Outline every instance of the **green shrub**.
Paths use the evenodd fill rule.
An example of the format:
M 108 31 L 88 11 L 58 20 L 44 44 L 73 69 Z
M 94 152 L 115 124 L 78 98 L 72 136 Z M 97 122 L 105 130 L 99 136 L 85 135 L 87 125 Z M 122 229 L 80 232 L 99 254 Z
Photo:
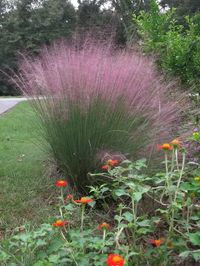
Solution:
M 194 86 L 197 92 L 199 91 L 200 77 L 200 30 L 200 13 L 191 18 L 185 16 L 186 24 L 186 29 L 181 25 L 179 25 L 177 20 L 173 18 L 174 10 L 163 13 L 160 12 L 158 5 L 154 0 L 152 0 L 151 9 L 149 12 L 142 12 L 136 19 L 134 16 L 134 20 L 138 25 L 138 30 L 143 40 L 143 47 L 144 51 L 154 53 L 157 55 L 157 62 L 160 67 L 168 73 L 180 77 L 182 82 Z

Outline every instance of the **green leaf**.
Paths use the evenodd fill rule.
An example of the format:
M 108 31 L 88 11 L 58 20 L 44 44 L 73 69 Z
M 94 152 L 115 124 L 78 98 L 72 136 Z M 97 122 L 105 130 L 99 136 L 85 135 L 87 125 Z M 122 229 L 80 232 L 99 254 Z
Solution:
M 192 215 L 191 220 L 196 221 L 200 220 L 200 217 L 198 216 L 193 216 Z
M 196 262 L 200 262 L 200 250 L 198 250 L 193 252 L 192 251 L 192 255 L 194 259 Z
M 128 257 L 135 256 L 139 255 L 140 253 L 132 251 L 133 252 L 129 252 L 128 255 Z
M 10 254 L 9 256 L 6 252 L 3 251 L 0 251 L 0 261 L 4 261 L 5 263 L 6 260 L 10 258 Z
M 168 213 L 168 210 L 162 209 L 158 208 L 160 209 L 158 209 L 155 211 L 162 213 L 160 214 L 167 213 Z
M 141 228 L 137 230 L 137 233 L 143 235 L 153 231 L 151 228 Z
M 45 261 L 38 260 L 40 261 L 37 261 L 37 262 L 32 265 L 34 266 L 52 266 L 54 265 L 49 262 Z
M 101 194 L 102 193 L 109 191 L 109 188 L 105 187 L 104 186 L 101 190 Z
M 189 238 L 189 239 L 193 245 L 200 246 L 200 233 L 198 232 L 194 233 L 190 233 L 188 234 Z
M 57 239 L 53 240 L 53 242 L 49 245 L 48 249 L 48 253 L 50 253 L 57 252 L 63 245 L 62 241 L 58 239 Z
M 119 197 L 125 195 L 129 195 L 124 191 L 126 190 L 121 189 L 117 189 L 115 190 L 114 191 L 115 195 Z
M 25 234 L 20 234 L 13 237 L 13 239 L 19 240 L 23 242 L 29 242 L 31 238 L 31 234 L 29 233 L 23 233 Z
M 138 225 L 142 227 L 148 227 L 152 224 L 149 223 L 152 221 L 148 220 L 144 220 L 140 222 L 137 222 Z
M 47 243 L 45 240 L 39 239 L 38 240 L 36 243 L 37 248 L 38 247 L 46 245 Z
M 174 209 L 178 209 L 181 210 L 182 208 L 182 204 L 175 202 L 173 202 L 172 206 Z
M 185 259 L 186 258 L 190 255 L 191 252 L 189 251 L 185 251 L 179 254 L 180 257 Z
M 123 216 L 126 221 L 131 222 L 135 219 L 134 218 L 133 214 L 129 212 L 125 212 L 124 214 L 123 212 Z
M 124 218 L 118 215 L 115 215 L 114 219 L 118 221 L 119 224 L 123 219 Z
M 135 202 L 139 202 L 141 200 L 143 193 L 139 192 L 135 192 L 133 196 L 135 197 L 133 198 L 137 201 Z
M 65 210 L 73 212 L 75 208 L 74 207 L 72 204 L 67 204 L 69 205 L 64 206 Z
M 54 264 L 59 262 L 60 256 L 58 255 L 50 255 L 49 258 L 49 262 L 54 263 Z
M 144 194 L 151 188 L 147 187 L 141 187 L 141 185 L 138 189 L 140 190 L 138 191 L 133 193 L 134 200 L 137 202 L 139 202 L 142 198 L 143 194 Z

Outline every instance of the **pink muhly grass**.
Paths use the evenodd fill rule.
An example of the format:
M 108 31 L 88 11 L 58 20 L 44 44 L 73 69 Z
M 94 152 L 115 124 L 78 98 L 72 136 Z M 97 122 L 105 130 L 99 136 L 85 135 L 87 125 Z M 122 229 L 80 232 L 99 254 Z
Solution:
M 174 93 L 172 98 L 169 94 L 169 86 L 164 85 L 156 73 L 152 63 L 148 58 L 139 56 L 132 52 L 124 50 L 114 50 L 109 46 L 97 44 L 84 45 L 80 48 L 63 43 L 43 49 L 37 58 L 25 58 L 21 64 L 20 74 L 15 79 L 19 86 L 28 96 L 33 97 L 33 104 L 41 119 L 46 139 L 50 145 L 54 156 L 60 167 L 69 177 L 69 182 L 73 183 L 78 189 L 83 189 L 94 181 L 87 177 L 87 173 L 96 170 L 100 165 L 99 155 L 104 151 L 122 154 L 131 159 L 137 158 L 139 153 L 147 147 L 152 147 L 156 144 L 169 139 L 172 131 L 177 122 L 180 108 L 178 107 L 181 97 Z

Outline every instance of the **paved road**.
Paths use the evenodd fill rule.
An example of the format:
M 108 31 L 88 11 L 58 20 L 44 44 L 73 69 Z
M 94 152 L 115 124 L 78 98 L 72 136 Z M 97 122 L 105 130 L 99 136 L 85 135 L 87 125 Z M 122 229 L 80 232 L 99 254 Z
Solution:
M 11 108 L 15 106 L 18 103 L 22 101 L 28 100 L 24 97 L 17 98 L 11 97 L 13 98 L 0 98 L 0 115 L 7 111 Z

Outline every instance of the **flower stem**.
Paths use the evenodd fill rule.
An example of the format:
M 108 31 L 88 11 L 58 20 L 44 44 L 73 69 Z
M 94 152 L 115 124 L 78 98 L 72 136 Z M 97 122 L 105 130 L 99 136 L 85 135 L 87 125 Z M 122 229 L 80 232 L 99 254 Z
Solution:
M 105 242 L 106 234 L 106 229 L 103 229 L 103 242 Z
M 176 162 L 177 170 L 179 170 L 179 166 L 178 157 L 178 149 L 176 147 L 175 152 Z
M 136 232 L 136 218 L 137 220 L 136 214 L 137 204 L 136 206 L 133 196 L 132 199 L 132 206 L 133 220 L 133 226 L 134 224 L 133 233 L 133 239 L 134 247 L 136 243 L 135 239 L 136 237 L 135 238 Z
M 61 187 L 61 201 L 64 206 L 64 200 L 63 191 L 63 187 Z
M 61 202 L 62 204 L 59 208 L 59 210 L 61 218 L 63 218 L 62 205 L 64 205 L 64 201 L 63 192 L 63 187 L 61 187 Z
M 175 199 L 171 202 L 172 210 L 171 219 L 169 229 L 169 233 L 171 234 L 174 230 L 174 219 L 175 213 L 174 206 L 173 206 L 176 202 L 178 194 L 179 189 L 181 182 L 182 178 L 185 165 L 185 153 L 183 153 L 182 162 L 182 164 L 179 177 L 177 184 L 175 193 L 174 198 Z M 177 155 L 176 156 L 177 158 Z
M 170 187 L 169 173 L 168 166 L 168 158 L 167 151 L 165 151 L 165 162 L 166 176 L 166 192 L 168 193 L 170 200 L 171 203 Z
M 168 158 L 166 150 L 164 154 L 165 154 L 165 164 L 166 174 L 168 177 Z
M 105 245 L 106 233 L 106 229 L 104 227 L 103 232 L 103 239 L 102 252 L 103 254 L 103 250 Z
M 81 232 L 83 232 L 83 227 L 84 219 L 85 205 L 86 204 L 82 204 L 81 211 Z
M 172 172 L 174 168 L 174 164 L 175 160 L 174 161 L 175 157 L 175 151 L 173 148 L 172 154 L 171 167 L 170 173 L 171 172 Z

